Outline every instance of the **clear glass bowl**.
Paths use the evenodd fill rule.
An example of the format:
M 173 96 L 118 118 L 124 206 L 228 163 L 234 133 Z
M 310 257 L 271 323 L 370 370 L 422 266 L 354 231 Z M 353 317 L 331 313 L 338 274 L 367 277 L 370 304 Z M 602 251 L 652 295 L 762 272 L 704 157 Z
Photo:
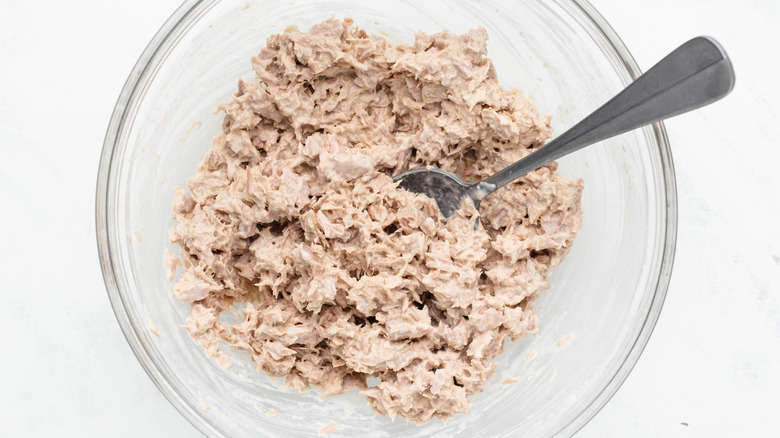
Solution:
M 585 1 L 499 0 L 294 1 L 192 0 L 180 7 L 158 32 L 134 68 L 117 103 L 105 140 L 97 185 L 97 234 L 102 267 L 109 296 L 123 332 L 142 365 L 171 403 L 202 432 L 210 436 L 317 436 L 320 429 L 337 422 L 337 436 L 571 436 L 599 411 L 624 380 L 646 344 L 660 312 L 670 276 L 676 237 L 676 193 L 670 149 L 662 123 L 632 132 L 559 160 L 564 176 L 584 178 L 584 225 L 569 256 L 550 278 L 553 287 L 538 302 L 540 334 L 507 344 L 506 353 L 498 359 L 497 376 L 482 393 L 473 397 L 473 410 L 443 423 L 435 420 L 421 426 L 376 415 L 356 392 L 322 399 L 316 390 L 301 394 L 283 388 L 281 381 L 257 372 L 245 357 L 237 356 L 233 370 L 224 371 L 181 329 L 189 308 L 173 298 L 162 262 L 172 221 L 170 213 L 174 187 L 183 186 L 204 156 L 223 118 L 213 110 L 235 93 L 237 78 L 251 79 L 250 58 L 264 46 L 266 37 L 294 24 L 302 29 L 330 17 L 353 18 L 358 25 L 398 43 L 412 41 L 415 30 L 463 32 L 480 24 L 490 32 L 489 51 L 503 85 L 523 89 L 552 120 L 558 134 L 614 95 L 640 73 L 630 53 L 602 17 Z M 161 336 L 150 333 L 147 317 L 155 322 Z M 503 384 L 508 377 L 517 383 Z

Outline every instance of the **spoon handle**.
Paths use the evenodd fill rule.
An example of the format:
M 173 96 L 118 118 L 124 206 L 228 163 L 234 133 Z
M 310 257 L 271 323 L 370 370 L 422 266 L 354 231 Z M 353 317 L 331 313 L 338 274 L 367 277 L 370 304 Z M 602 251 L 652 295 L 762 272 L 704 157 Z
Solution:
M 733 89 L 735 78 L 732 64 L 720 44 L 708 37 L 697 37 L 683 44 L 638 78 L 620 93 L 583 120 L 544 146 L 478 184 L 480 199 L 519 177 L 561 157 L 597 142 L 648 124 L 698 108 L 718 100 L 728 94 Z

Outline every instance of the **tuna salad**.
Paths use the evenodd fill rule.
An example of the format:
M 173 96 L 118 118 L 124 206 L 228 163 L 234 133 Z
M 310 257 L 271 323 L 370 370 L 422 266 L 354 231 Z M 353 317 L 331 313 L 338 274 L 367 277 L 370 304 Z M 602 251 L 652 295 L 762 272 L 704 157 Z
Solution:
M 484 178 L 542 146 L 551 133 L 550 122 L 519 90 L 502 88 L 486 52 L 487 32 L 480 27 L 462 35 L 417 33 L 413 45 L 396 46 L 355 26 L 351 20 L 328 20 L 303 33 L 294 28 L 268 38 L 266 46 L 251 62 L 257 78 L 239 84 L 234 99 L 220 106 L 225 121 L 197 172 L 175 196 L 171 240 L 180 246 L 183 269 L 172 290 L 176 298 L 192 306 L 185 329 L 226 369 L 232 361 L 219 347 L 220 341 L 248 353 L 258 370 L 285 378 L 286 385 L 302 392 L 314 386 L 327 395 L 342 393 L 356 386 L 376 412 L 420 423 L 470 410 L 469 396 L 483 391 L 507 338 L 516 339 L 537 331 L 534 301 L 547 288 L 550 269 L 562 262 L 582 224 L 582 181 L 561 178 L 554 162 L 526 175 L 483 201 L 479 212 L 465 208 L 445 222 L 432 199 L 399 189 L 390 177 L 413 168 L 431 166 L 462 175 L 466 181 Z M 243 305 L 243 321 L 233 324 L 220 321 L 220 313 Z M 176 271 L 178 262 L 168 259 L 169 268 Z

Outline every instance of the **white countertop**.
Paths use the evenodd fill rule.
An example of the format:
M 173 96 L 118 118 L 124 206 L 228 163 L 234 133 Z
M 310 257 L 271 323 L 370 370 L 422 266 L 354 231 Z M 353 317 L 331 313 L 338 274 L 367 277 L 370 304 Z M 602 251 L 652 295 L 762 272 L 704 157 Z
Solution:
M 102 281 L 94 234 L 94 190 L 98 159 L 108 119 L 128 73 L 153 34 L 178 5 L 178 0 L 99 1 L 5 0 L 0 3 L 0 193 L 0 346 L 0 422 L 3 436 L 33 436 L 192 437 L 200 434 L 166 401 L 136 361 L 115 320 Z M 738 83 L 732 95 L 718 104 L 667 122 L 678 177 L 680 209 L 677 255 L 669 293 L 655 332 L 634 371 L 607 406 L 580 433 L 577 437 L 728 436 L 775 436 L 780 427 L 780 256 L 780 92 L 776 46 L 780 38 L 780 1 L 747 0 L 740 2 L 693 0 L 593 0 L 645 70 L 681 42 L 700 34 L 714 35 L 727 49 L 735 65 Z

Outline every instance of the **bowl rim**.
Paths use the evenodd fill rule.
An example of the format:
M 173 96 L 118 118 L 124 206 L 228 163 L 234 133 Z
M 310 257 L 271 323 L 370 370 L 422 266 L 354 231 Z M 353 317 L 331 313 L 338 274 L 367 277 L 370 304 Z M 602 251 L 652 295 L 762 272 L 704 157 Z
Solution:
M 193 426 L 206 436 L 227 436 L 218 426 L 202 415 L 197 407 L 189 403 L 171 383 L 166 371 L 157 366 L 131 321 L 114 267 L 117 259 L 117 252 L 108 235 L 110 217 L 109 212 L 110 182 L 114 176 L 112 166 L 131 105 L 145 83 L 144 79 L 157 67 L 150 63 L 157 53 L 171 48 L 195 18 L 212 7 L 218 0 L 185 0 L 170 16 L 152 38 L 133 67 L 120 93 L 111 116 L 104 140 L 98 168 L 95 211 L 97 248 L 105 285 L 111 306 L 125 338 L 142 367 L 164 396 Z M 637 362 L 647 344 L 659 317 L 669 287 L 676 247 L 678 210 L 675 172 L 670 145 L 664 123 L 658 122 L 645 128 L 645 135 L 650 135 L 658 145 L 663 182 L 666 198 L 666 232 L 663 238 L 661 260 L 654 293 L 638 335 L 623 362 L 592 402 L 566 425 L 556 432 L 556 436 L 572 436 L 589 422 L 608 402 L 624 382 Z M 589 21 L 621 62 L 631 80 L 636 79 L 642 72 L 626 46 L 602 15 L 586 0 L 553 0 L 559 5 L 581 15 Z

